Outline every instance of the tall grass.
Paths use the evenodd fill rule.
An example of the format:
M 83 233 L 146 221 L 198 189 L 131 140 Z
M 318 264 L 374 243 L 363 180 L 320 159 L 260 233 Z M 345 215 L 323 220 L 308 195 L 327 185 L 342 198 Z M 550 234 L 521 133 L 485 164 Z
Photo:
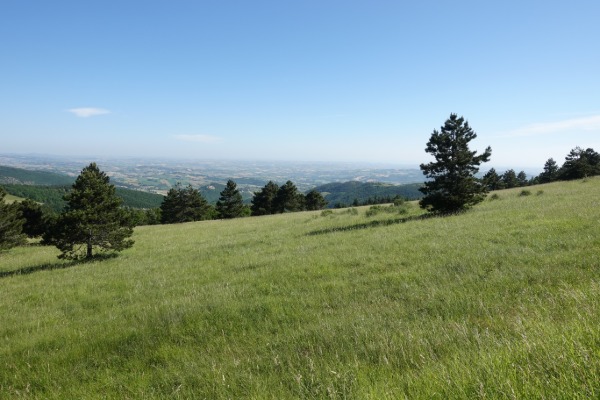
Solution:
M 0 257 L 0 398 L 390 398 L 598 398 L 600 394 L 600 271 L 600 178 L 539 186 L 544 195 L 520 197 L 520 189 L 500 191 L 498 201 L 486 201 L 465 214 L 441 218 L 423 218 L 416 204 L 409 204 L 404 214 L 382 212 L 366 217 L 367 208 L 329 213 L 309 212 L 233 220 L 135 228 L 135 246 L 115 258 L 71 265 L 56 259 L 56 249 L 37 246 L 16 248 Z

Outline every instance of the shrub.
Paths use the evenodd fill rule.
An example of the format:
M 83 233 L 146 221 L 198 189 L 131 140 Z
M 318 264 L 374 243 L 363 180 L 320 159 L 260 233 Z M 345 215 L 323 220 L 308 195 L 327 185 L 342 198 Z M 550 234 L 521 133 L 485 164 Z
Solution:
M 531 191 L 529 190 L 522 190 L 519 195 L 520 196 L 527 196 L 531 195 Z
M 495 193 L 491 195 L 490 198 L 491 201 L 495 200 L 499 200 L 500 198 L 500 196 L 496 193 Z
M 542 190 L 538 190 L 536 194 L 537 195 L 539 196 L 540 195 L 544 194 L 544 191 Z
M 333 211 L 329 209 L 328 210 L 324 210 L 321 212 L 321 216 L 324 217 L 328 216 L 333 214 Z

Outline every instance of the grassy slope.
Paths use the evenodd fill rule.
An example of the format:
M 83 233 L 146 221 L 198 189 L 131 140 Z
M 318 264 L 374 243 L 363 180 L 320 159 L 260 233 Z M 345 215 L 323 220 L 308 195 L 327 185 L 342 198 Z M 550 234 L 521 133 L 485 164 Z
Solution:
M 388 224 L 369 221 L 398 220 L 398 215 L 381 214 L 372 218 L 339 211 L 329 216 L 312 213 L 136 228 L 136 245 L 115 259 L 69 266 L 56 260 L 56 249 L 40 247 L 16 248 L 0 257 L 0 397 L 71 398 L 424 398 L 598 398 L 600 394 L 600 203 L 600 178 L 530 188 L 532 196 L 518 197 L 520 189 L 499 192 L 500 200 L 487 201 L 465 215 Z M 29 268 L 41 270 L 29 274 L 11 275 L 6 272 Z

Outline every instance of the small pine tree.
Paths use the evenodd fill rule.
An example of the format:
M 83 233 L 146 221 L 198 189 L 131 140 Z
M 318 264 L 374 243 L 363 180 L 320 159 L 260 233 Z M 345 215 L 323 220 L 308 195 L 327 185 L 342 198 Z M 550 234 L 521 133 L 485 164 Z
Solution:
M 512 169 L 508 169 L 510 170 L 505 171 L 502 176 L 502 181 L 505 188 L 513 188 L 519 186 L 519 181 L 518 181 L 516 172 Z
M 518 186 L 522 187 L 528 185 L 528 179 L 526 174 L 524 171 L 520 171 L 517 175 L 516 177 L 518 184 Z
M 486 148 L 483 154 L 479 155 L 474 151 L 470 151 L 468 143 L 478 137 L 463 117 L 458 118 L 456 114 L 451 114 L 440 131 L 434 130 L 427 144 L 426 152 L 434 156 L 435 161 L 427 164 L 421 164 L 420 167 L 426 177 L 431 179 L 419 190 L 425 195 L 420 201 L 420 206 L 434 213 L 444 214 L 462 211 L 482 201 L 488 189 L 475 176 L 481 163 L 489 161 L 491 154 L 491 147 Z
M 297 188 L 292 181 L 287 181 L 284 185 L 279 188 L 277 195 L 274 201 L 274 207 L 276 212 L 280 213 L 301 211 L 303 208 L 303 195 L 302 197 Z
M 241 217 L 247 213 L 244 207 L 243 199 L 237 187 L 236 183 L 232 180 L 228 180 L 225 188 L 220 193 L 220 197 L 216 205 L 216 210 L 219 218 L 226 219 Z
M 544 170 L 538 177 L 539 183 L 547 183 L 555 181 L 558 177 L 559 168 L 556 162 L 553 158 L 549 158 L 546 162 L 544 166 Z
M 16 203 L 9 204 L 4 201 L 6 194 L 4 190 L 0 187 L 0 251 L 8 249 L 25 243 L 26 239 L 25 235 L 22 232 L 22 228 L 25 221 L 21 216 L 21 213 L 19 209 L 19 205 Z
M 313 189 L 306 194 L 305 199 L 305 208 L 310 211 L 315 210 L 320 210 L 324 208 L 327 204 L 327 202 L 320 192 Z
M 166 224 L 189 222 L 211 219 L 212 215 L 212 208 L 198 190 L 189 185 L 183 189 L 178 182 L 174 187 L 169 190 L 160 207 L 160 217 L 161 223 Z
M 28 237 L 33 238 L 42 236 L 46 232 L 46 228 L 48 224 L 48 218 L 41 205 L 29 199 L 26 199 L 19 204 L 19 208 L 23 217 L 25 220 L 23 227 L 23 231 Z
M 494 168 L 491 168 L 483 177 L 482 183 L 489 189 L 487 190 L 498 190 L 504 188 L 504 185 L 500 176 L 499 176 Z
M 134 242 L 129 237 L 133 234 L 132 223 L 127 212 L 121 208 L 122 201 L 115 193 L 115 187 L 111 184 L 108 176 L 97 167 L 96 163 L 92 163 L 83 169 L 73 185 L 71 190 L 64 198 L 67 203 L 65 209 L 58 218 L 52 230 L 44 235 L 44 242 L 54 244 L 61 252 L 58 258 L 76 259 L 93 257 L 93 249 L 104 251 L 120 251 L 132 246 Z
M 273 203 L 279 189 L 278 185 L 272 181 L 269 181 L 263 188 L 255 193 L 251 203 L 251 213 L 253 216 L 274 214 L 275 212 Z

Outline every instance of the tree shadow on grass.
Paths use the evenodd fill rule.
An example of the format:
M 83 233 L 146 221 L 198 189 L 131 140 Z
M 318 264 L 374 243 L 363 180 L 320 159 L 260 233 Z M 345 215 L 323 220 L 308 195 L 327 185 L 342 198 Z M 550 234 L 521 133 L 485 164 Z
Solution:
M 91 263 L 116 257 L 116 254 L 99 254 L 101 255 L 96 255 L 89 259 L 73 260 L 66 262 L 45 263 L 38 265 L 25 267 L 9 271 L 0 271 L 0 279 L 20 275 L 26 275 L 41 271 L 46 271 L 70 268 L 79 265 Z
M 422 214 L 422 215 L 397 218 L 385 220 L 379 220 L 362 223 L 346 226 L 336 227 L 312 231 L 306 234 L 307 236 L 311 236 L 328 234 L 338 232 L 343 232 L 357 230 L 368 229 L 376 227 L 388 226 L 396 224 L 406 223 L 406 222 L 423 220 L 431 218 L 436 217 L 436 215 L 428 214 Z

